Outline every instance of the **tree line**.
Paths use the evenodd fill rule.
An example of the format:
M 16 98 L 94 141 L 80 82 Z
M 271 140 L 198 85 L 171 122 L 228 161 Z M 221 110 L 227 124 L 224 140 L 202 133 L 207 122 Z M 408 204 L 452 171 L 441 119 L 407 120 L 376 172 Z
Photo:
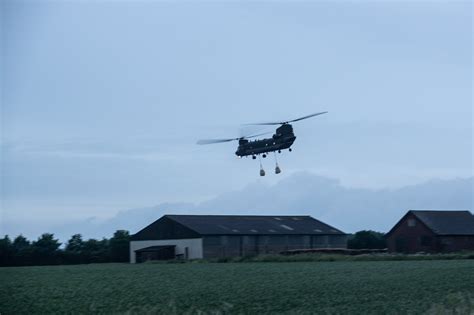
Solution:
M 12 240 L 7 236 L 0 240 L 0 266 L 21 266 L 44 265 L 75 264 L 100 263 L 113 262 L 129 262 L 130 235 L 128 231 L 124 230 L 117 230 L 110 239 L 103 238 L 102 240 L 91 239 L 83 240 L 82 235 L 78 234 L 73 235 L 65 244 L 62 249 L 61 244 L 58 239 L 55 239 L 53 234 L 47 233 L 42 234 L 36 241 L 30 241 L 21 235 Z M 351 249 L 377 249 L 386 248 L 386 242 L 385 235 L 379 232 L 363 230 L 356 233 L 349 238 L 347 247 Z
M 348 240 L 347 247 L 350 249 L 382 249 L 387 248 L 386 237 L 384 233 L 374 231 L 370 230 L 363 230 L 357 232 L 351 236 Z
M 129 262 L 129 251 L 130 235 L 128 231 L 124 230 L 117 230 L 110 239 L 104 238 L 101 240 L 93 239 L 83 240 L 82 234 L 74 234 L 66 243 L 62 249 L 59 240 L 54 238 L 54 234 L 46 233 L 42 234 L 36 241 L 30 241 L 21 235 L 11 240 L 8 235 L 0 240 L 0 266 L 21 266 L 44 265 L 75 264 L 100 263 L 111 262 Z

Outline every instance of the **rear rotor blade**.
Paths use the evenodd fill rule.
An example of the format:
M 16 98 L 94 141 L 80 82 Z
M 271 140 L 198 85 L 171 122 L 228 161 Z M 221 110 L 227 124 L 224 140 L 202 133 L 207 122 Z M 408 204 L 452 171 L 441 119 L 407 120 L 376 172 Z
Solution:
M 323 114 L 328 113 L 327 111 L 323 112 L 320 112 L 312 114 L 295 119 L 287 121 L 277 122 L 272 122 L 258 123 L 244 124 L 247 125 L 281 125 L 289 123 L 298 121 Z
M 233 138 L 231 139 L 205 139 L 197 141 L 197 144 L 202 145 L 212 144 L 219 143 L 220 143 L 228 142 L 240 139 L 238 138 Z
M 321 115 L 329 112 L 326 111 L 325 112 L 321 112 L 312 114 L 305 116 L 292 120 L 288 121 L 287 123 L 299 121 L 305 119 L 316 116 Z

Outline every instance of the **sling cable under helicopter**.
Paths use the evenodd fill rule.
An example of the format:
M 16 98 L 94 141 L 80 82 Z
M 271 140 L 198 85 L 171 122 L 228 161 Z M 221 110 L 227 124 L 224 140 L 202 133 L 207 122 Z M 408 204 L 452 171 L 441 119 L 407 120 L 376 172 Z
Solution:
M 265 172 L 262 165 L 260 156 L 266 159 L 268 152 L 274 152 L 275 160 L 275 174 L 281 173 L 281 170 L 278 164 L 276 152 L 281 153 L 281 151 L 286 149 L 290 152 L 292 151 L 291 147 L 295 141 L 296 137 L 293 131 L 293 127 L 290 123 L 296 122 L 302 120 L 327 113 L 327 111 L 312 114 L 288 121 L 245 124 L 248 125 L 280 125 L 272 136 L 271 138 L 267 138 L 249 141 L 249 139 L 271 133 L 270 132 L 236 138 L 222 139 L 213 139 L 199 140 L 197 144 L 202 145 L 227 142 L 234 141 L 238 141 L 238 147 L 235 153 L 238 157 L 243 157 L 252 156 L 252 159 L 259 157 L 260 167 L 260 176 L 265 176 Z

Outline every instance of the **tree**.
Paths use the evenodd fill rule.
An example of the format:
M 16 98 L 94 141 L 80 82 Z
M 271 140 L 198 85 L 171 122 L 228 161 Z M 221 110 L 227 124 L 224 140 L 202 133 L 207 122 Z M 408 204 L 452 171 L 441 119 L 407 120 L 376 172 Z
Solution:
M 30 247 L 31 244 L 30 243 L 25 237 L 20 234 L 20 235 L 15 238 L 13 242 L 13 246 L 15 250 L 15 251 L 19 251 L 24 250 Z
M 348 248 L 353 249 L 381 249 L 386 248 L 386 242 L 384 233 L 377 232 L 369 230 L 363 230 L 355 233 L 348 241 Z
M 86 257 L 85 256 L 84 251 L 85 247 L 84 242 L 82 239 L 82 235 L 80 234 L 74 234 L 68 241 L 65 248 L 64 253 L 65 262 L 75 264 L 88 262 Z
M 84 242 L 82 239 L 82 235 L 80 234 L 76 234 L 74 235 L 73 235 L 66 245 L 66 246 L 65 250 L 68 251 L 79 252 L 83 251 L 84 247 Z
M 14 254 L 12 243 L 8 235 L 5 235 L 3 239 L 0 239 L 0 266 L 10 266 L 13 264 L 13 260 Z
M 83 256 L 85 260 L 89 263 L 100 263 L 109 261 L 109 250 L 108 245 L 109 241 L 105 238 L 99 241 L 95 239 L 90 239 L 84 242 L 84 249 Z
M 117 230 L 114 235 L 110 240 L 109 245 L 110 251 L 111 261 L 116 262 L 128 262 L 129 260 L 130 240 L 130 236 L 128 231 L 124 230 Z
M 13 261 L 13 265 L 19 266 L 29 265 L 33 264 L 32 258 L 33 254 L 33 250 L 30 241 L 29 241 L 22 235 L 18 235 L 13 241 L 12 245 L 14 254 Z
M 50 264 L 56 264 L 60 263 L 60 255 L 59 248 L 61 244 L 58 239 L 54 239 L 54 235 L 49 233 L 44 233 L 38 239 L 38 240 L 32 243 L 33 253 L 33 263 L 41 265 Z

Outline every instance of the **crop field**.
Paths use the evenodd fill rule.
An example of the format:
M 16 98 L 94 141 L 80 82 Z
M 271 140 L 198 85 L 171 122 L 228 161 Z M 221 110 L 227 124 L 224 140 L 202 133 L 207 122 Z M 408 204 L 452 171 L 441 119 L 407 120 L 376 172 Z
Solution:
M 173 264 L 101 264 L 91 265 L 0 268 L 0 314 L 96 313 L 159 314 L 309 314 L 317 313 L 330 314 L 364 313 L 375 314 L 423 313 L 430 314 L 474 314 L 474 260 L 434 260 L 430 261 L 295 262 L 275 263 L 195 263 Z

